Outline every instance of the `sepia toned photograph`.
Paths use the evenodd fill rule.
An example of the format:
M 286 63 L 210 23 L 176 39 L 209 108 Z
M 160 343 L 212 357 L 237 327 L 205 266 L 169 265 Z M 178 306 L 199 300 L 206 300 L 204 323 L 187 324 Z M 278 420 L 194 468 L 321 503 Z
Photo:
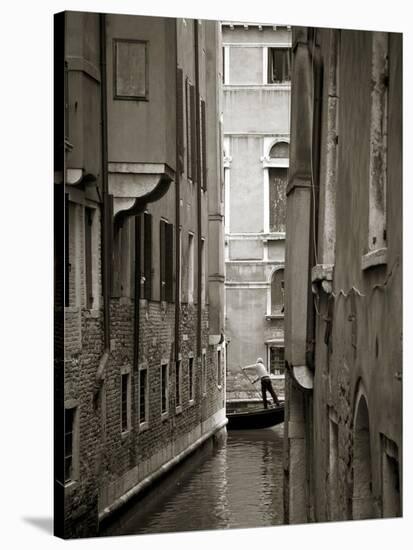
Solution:
M 403 306 L 402 128 L 403 34 L 382 29 L 364 30 L 293 25 L 287 21 L 263 22 L 69 11 L 54 14 L 53 90 L 54 416 L 54 535 L 66 539 L 237 529 L 403 517 L 402 352 Z

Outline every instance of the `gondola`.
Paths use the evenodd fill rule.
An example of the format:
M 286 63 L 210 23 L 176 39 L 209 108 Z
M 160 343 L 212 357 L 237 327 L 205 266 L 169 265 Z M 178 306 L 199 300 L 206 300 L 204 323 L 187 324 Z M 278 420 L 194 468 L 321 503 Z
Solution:
M 284 421 L 284 404 L 275 407 L 264 409 L 257 409 L 245 412 L 227 412 L 228 423 L 226 428 L 229 430 L 244 429 L 258 429 L 271 427 L 281 423 Z

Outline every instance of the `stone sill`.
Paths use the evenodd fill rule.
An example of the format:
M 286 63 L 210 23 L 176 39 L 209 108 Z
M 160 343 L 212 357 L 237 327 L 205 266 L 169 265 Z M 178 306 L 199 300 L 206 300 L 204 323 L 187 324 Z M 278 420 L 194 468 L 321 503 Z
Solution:
M 182 410 L 182 405 L 178 405 L 180 406 L 177 406 L 175 410 L 175 414 L 178 415 L 182 413 L 183 409 Z
M 280 319 L 284 319 L 284 313 L 278 313 L 280 314 L 266 315 L 266 320 L 268 321 Z
M 144 422 L 139 424 L 139 432 L 143 432 L 149 429 L 149 425 L 148 421 L 146 421 Z
M 361 267 L 363 271 L 375 266 L 383 265 L 387 265 L 387 247 L 373 250 L 362 256 L 361 261 Z
M 163 413 L 161 413 L 161 420 L 162 422 L 166 421 L 169 417 L 169 412 L 167 411 Z

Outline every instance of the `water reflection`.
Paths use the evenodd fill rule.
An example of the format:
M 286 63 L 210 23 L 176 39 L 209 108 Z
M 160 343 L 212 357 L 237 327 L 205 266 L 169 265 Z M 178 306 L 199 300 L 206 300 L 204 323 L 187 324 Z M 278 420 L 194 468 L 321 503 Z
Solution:
M 283 523 L 282 492 L 283 474 L 282 469 L 283 425 L 263 430 L 229 432 L 226 443 L 217 448 L 210 444 L 191 457 L 156 487 L 154 491 L 132 504 L 125 512 L 102 531 L 101 535 L 174 532 L 180 531 L 269 526 Z

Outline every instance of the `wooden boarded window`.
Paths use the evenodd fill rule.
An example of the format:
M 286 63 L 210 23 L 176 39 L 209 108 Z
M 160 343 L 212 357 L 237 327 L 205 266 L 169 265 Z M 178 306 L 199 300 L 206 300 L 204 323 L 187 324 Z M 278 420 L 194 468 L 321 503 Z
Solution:
M 202 188 L 205 192 L 207 189 L 207 154 L 206 131 L 206 108 L 205 101 L 201 99 L 201 135 L 202 145 L 201 149 L 202 159 Z
M 148 100 L 149 87 L 147 54 L 148 46 L 146 41 L 124 40 L 119 39 L 114 41 L 114 93 L 115 99 L 138 100 Z

